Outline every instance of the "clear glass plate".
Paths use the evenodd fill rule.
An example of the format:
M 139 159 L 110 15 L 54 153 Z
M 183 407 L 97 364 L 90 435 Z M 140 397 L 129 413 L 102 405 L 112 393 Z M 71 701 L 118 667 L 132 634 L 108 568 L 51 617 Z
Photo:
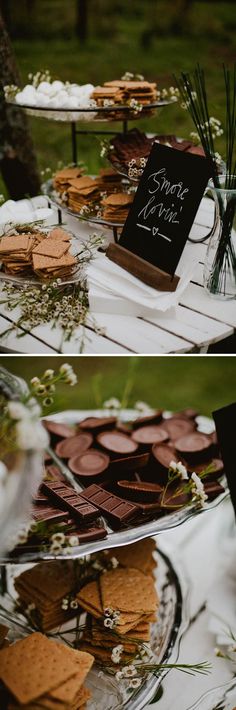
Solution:
M 66 204 L 61 201 L 59 195 L 57 198 L 57 193 L 53 190 L 52 181 L 48 180 L 42 187 L 44 194 L 49 198 L 52 205 L 64 211 L 65 213 L 82 221 L 88 222 L 88 223 L 106 227 L 110 229 L 115 228 L 123 228 L 124 222 L 119 222 L 111 221 L 107 220 L 102 217 L 97 217 L 95 213 L 91 212 L 91 213 L 84 214 L 71 210 Z M 126 179 L 126 183 L 131 181 L 126 176 L 122 176 Z
M 117 105 L 109 107 L 97 107 L 99 106 L 83 108 L 83 107 L 71 110 L 64 108 L 33 107 L 26 104 L 18 104 L 14 101 L 8 101 L 9 104 L 19 108 L 24 109 L 27 115 L 41 118 L 45 118 L 49 120 L 66 122 L 89 121 L 100 122 L 98 121 L 107 122 L 125 120 L 136 120 L 142 118 L 143 114 L 146 117 L 149 112 L 155 112 L 159 109 L 176 102 L 172 100 L 168 99 L 154 102 L 144 106 L 143 111 L 136 113 L 126 105 Z
M 160 600 L 160 605 L 158 613 L 158 621 L 152 625 L 151 642 L 151 647 L 155 656 L 154 663 L 176 663 L 178 658 L 181 639 L 189 623 L 188 596 L 188 582 L 180 562 L 175 558 L 174 564 L 166 554 L 158 550 L 154 553 L 157 561 L 157 569 L 156 586 Z M 149 674 L 139 689 L 130 693 L 127 689 L 125 681 L 118 682 L 112 677 L 105 673 L 100 674 L 98 668 L 94 667 L 87 678 L 86 685 L 92 692 L 92 697 L 87 706 L 88 710 L 123 710 L 140 710 L 154 697 L 168 671 L 168 667 L 161 670 L 157 677 Z M 9 593 L 0 598 L 0 619 L 10 625 L 10 635 L 12 640 L 24 637 L 32 630 L 22 615 L 13 611 L 14 590 L 13 581 L 14 575 L 20 571 L 15 567 L 10 566 L 8 579 Z M 74 627 L 74 620 L 59 629 L 68 632 L 63 636 L 66 641 L 73 643 L 74 633 L 69 629 Z M 59 632 L 55 633 L 55 637 L 59 638 Z
M 15 283 L 19 286 L 35 286 L 42 287 L 45 283 L 49 284 L 49 278 L 47 281 L 43 280 L 36 276 L 34 277 L 32 271 L 32 276 L 16 275 L 12 275 L 4 273 L 1 262 L 0 260 L 0 281 Z M 58 288 L 77 282 L 85 278 L 84 266 L 79 262 L 74 266 L 70 276 L 66 278 L 62 278 L 60 283 L 58 284 Z M 71 243 L 70 252 L 73 256 L 77 256 L 82 250 L 78 248 L 79 242 L 78 237 L 75 237 L 70 231 L 71 237 Z M 45 227 L 42 231 L 46 233 L 51 231 L 52 227 Z
M 225 484 L 225 491 L 221 494 L 212 502 L 206 505 L 204 509 L 197 508 L 193 505 L 181 509 L 154 520 L 134 525 L 130 524 L 129 528 L 116 532 L 112 531 L 104 521 L 107 532 L 107 536 L 104 540 L 93 541 L 86 543 L 82 543 L 77 547 L 73 547 L 69 558 L 75 559 L 100 550 L 126 545 L 171 529 L 183 524 L 196 516 L 204 514 L 218 506 L 229 494 Z M 47 417 L 57 422 L 65 422 L 71 424 L 77 423 L 83 419 L 91 416 L 100 417 L 109 416 L 109 410 L 69 410 Z M 54 555 L 48 552 L 43 552 L 39 550 L 38 552 L 30 553 L 25 552 L 20 556 L 13 553 L 3 560 L 0 557 L 0 562 L 22 562 L 54 559 Z M 78 493 L 83 489 L 65 464 L 50 449 L 52 458 L 59 467 L 65 477 Z M 214 422 L 208 418 L 200 416 L 197 420 L 199 432 L 210 433 L 214 430 Z M 122 421 L 128 421 L 137 417 L 137 412 L 131 409 L 127 409 L 122 412 Z M 65 559 L 65 555 L 57 555 L 57 559 Z M 166 412 L 164 416 L 170 416 L 171 413 Z

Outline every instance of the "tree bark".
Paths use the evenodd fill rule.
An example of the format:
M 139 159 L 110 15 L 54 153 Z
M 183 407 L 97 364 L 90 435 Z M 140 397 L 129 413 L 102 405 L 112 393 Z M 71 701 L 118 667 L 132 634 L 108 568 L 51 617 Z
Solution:
M 3 86 L 11 84 L 19 85 L 20 78 L 11 44 L 1 13 L 0 14 L 0 168 L 3 179 L 10 195 L 14 199 L 19 199 L 27 195 L 33 196 L 39 193 L 40 189 L 40 180 L 38 171 L 36 158 L 28 126 L 27 118 L 23 111 L 19 108 L 7 105 L 4 98 Z

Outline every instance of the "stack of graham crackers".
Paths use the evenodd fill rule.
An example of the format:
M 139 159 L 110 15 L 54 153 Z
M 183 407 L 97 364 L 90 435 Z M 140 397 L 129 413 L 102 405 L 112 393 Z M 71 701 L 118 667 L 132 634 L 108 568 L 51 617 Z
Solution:
M 68 167 L 56 172 L 53 181 L 53 185 L 56 190 L 60 195 L 66 192 L 70 185 L 70 180 L 75 179 L 81 177 L 83 173 L 83 169 L 80 167 Z
M 71 244 L 71 236 L 61 228 L 54 228 L 47 234 L 43 233 L 39 230 L 34 230 L 30 233 L 24 234 L 16 234 L 7 236 L 3 236 L 0 242 L 0 260 L 2 263 L 4 272 L 11 275 L 34 276 L 35 274 L 44 280 L 51 279 L 58 277 L 67 277 L 71 275 L 72 269 L 76 263 L 76 258 L 69 252 Z
M 68 205 L 70 209 L 76 212 L 80 212 L 82 208 L 89 206 L 91 210 L 94 207 L 99 198 L 99 192 L 98 185 L 95 179 L 94 179 L 89 176 L 82 177 L 70 180 L 70 186 L 67 193 L 68 195 Z
M 98 581 L 91 582 L 82 588 L 77 596 L 79 604 L 87 613 L 86 629 L 83 633 L 80 645 L 82 650 L 92 653 L 99 664 L 112 665 L 112 649 L 121 643 L 123 647 L 122 662 L 129 662 L 137 652 L 137 645 L 150 642 L 151 623 L 156 621 L 156 615 L 158 607 L 158 598 L 152 574 L 155 564 L 152 557 L 153 541 L 149 546 L 149 541 L 142 541 L 137 549 L 132 544 L 127 550 L 111 551 L 124 565 L 100 575 Z M 114 613 L 119 615 L 114 626 L 107 625 L 107 618 Z M 142 566 L 142 572 L 137 565 Z
M 68 610 L 62 609 L 62 602 L 65 597 L 69 597 L 73 598 L 73 594 L 76 587 L 76 581 L 75 568 L 72 560 L 42 562 L 25 571 L 15 578 L 14 583 L 15 588 L 19 596 L 18 602 L 24 611 L 30 604 L 35 604 L 34 616 L 40 628 L 45 632 L 52 630 L 64 623 L 69 619 L 75 616 L 78 612 L 69 606 Z
M 94 659 L 91 655 L 71 648 L 48 638 L 42 634 L 37 632 L 30 635 L 26 638 L 15 643 L 0 651 L 0 680 L 2 684 L 2 695 L 4 699 L 1 705 L 1 710 L 19 710 L 19 708 L 26 710 L 85 710 L 87 701 L 90 697 L 90 693 L 83 684 L 92 666 Z
M 103 218 L 108 221 L 116 223 L 124 224 L 129 212 L 129 210 L 134 198 L 134 194 L 122 193 L 115 193 L 103 198 L 102 202 L 103 214 Z
M 121 191 L 122 179 L 119 173 L 112 168 L 101 168 L 98 175 L 97 179 L 97 183 L 99 187 L 101 193 L 104 192 L 108 194 L 111 194 L 117 191 L 119 192 Z
M 121 80 L 114 80 L 105 82 L 103 86 L 99 86 L 94 89 L 92 96 L 92 98 L 96 100 L 98 106 L 104 106 L 104 101 L 109 100 L 116 104 L 123 104 L 133 99 L 137 100 L 137 102 L 145 106 L 155 101 L 157 96 L 157 86 L 155 82 L 150 82 L 143 80 L 131 81 L 119 79 Z
M 102 86 L 98 86 L 95 88 L 91 97 L 93 99 L 96 101 L 97 105 L 103 107 L 106 101 L 112 102 L 116 104 L 120 104 L 124 103 L 125 99 L 125 94 L 123 90 L 119 86 L 115 86 L 110 84 L 105 84 Z

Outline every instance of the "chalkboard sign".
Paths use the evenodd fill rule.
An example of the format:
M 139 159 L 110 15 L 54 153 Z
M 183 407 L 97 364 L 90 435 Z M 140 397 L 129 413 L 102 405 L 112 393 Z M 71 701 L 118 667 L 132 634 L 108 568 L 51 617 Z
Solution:
M 225 472 L 227 479 L 231 497 L 235 512 L 236 514 L 236 436 L 236 402 L 231 404 L 213 412 L 213 417 L 215 422 L 218 441 L 224 465 Z
M 207 158 L 188 153 L 184 153 L 157 143 L 154 144 L 142 176 L 119 241 L 120 245 L 163 271 L 173 275 L 178 264 L 206 186 L 212 171 L 211 163 Z

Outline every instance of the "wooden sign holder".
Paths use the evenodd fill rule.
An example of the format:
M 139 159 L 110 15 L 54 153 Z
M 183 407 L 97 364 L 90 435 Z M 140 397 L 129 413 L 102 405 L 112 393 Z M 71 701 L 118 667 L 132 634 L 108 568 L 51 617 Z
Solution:
M 168 291 L 172 292 L 176 290 L 179 280 L 179 276 L 168 274 L 132 252 L 118 244 L 110 243 L 106 251 L 106 256 L 112 261 L 120 266 L 134 276 L 153 288 L 162 291 Z

